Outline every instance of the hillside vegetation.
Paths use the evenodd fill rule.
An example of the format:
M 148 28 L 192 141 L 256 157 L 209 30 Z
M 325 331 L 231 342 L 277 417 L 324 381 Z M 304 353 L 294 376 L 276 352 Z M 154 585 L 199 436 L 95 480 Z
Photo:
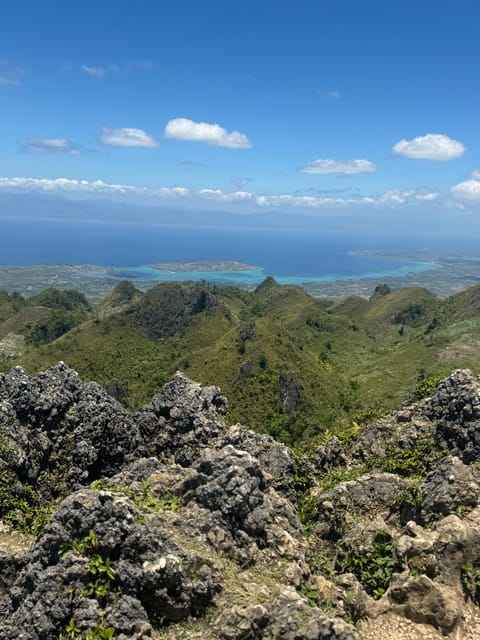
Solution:
M 22 337 L 17 356 L 6 349 L 0 365 L 4 371 L 19 363 L 33 374 L 61 360 L 78 371 L 84 379 L 98 380 L 130 408 L 140 408 L 178 369 L 204 384 L 217 384 L 229 399 L 229 418 L 294 445 L 313 437 L 320 441 L 332 433 L 348 434 L 370 418 L 390 411 L 408 398 L 428 393 L 433 382 L 458 366 L 479 370 L 480 285 L 442 301 L 423 288 L 410 288 L 391 292 L 386 285 L 379 285 L 369 300 L 354 297 L 332 304 L 317 301 L 297 287 L 279 285 L 269 277 L 254 292 L 199 283 L 163 283 L 143 294 L 129 282 L 122 282 L 101 303 L 91 309 L 82 294 L 49 289 L 29 300 L 15 294 L 0 293 L 0 353 L 3 340 L 11 345 L 14 335 Z

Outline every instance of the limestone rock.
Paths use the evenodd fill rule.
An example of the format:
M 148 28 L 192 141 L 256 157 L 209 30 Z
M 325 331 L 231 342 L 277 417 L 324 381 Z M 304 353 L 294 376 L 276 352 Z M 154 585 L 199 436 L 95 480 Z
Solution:
M 460 622 L 462 618 L 462 601 L 453 590 L 435 583 L 425 575 L 417 578 L 409 578 L 404 581 L 399 581 L 390 588 L 388 596 L 397 611 L 401 610 L 405 616 L 415 622 L 430 624 L 446 633 L 451 632 Z
M 426 521 L 431 521 L 441 516 L 452 514 L 457 510 L 463 510 L 474 507 L 478 504 L 480 493 L 480 486 L 475 480 L 470 470 L 457 457 L 447 456 L 428 474 L 420 489 L 423 499 L 421 512 Z

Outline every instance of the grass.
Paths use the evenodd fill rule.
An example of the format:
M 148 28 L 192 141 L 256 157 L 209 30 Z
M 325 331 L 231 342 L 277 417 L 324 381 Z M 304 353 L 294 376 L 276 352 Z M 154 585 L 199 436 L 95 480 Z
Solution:
M 421 374 L 425 378 L 447 375 L 453 367 L 467 366 L 477 371 L 480 364 L 480 351 L 454 349 L 452 345 L 474 341 L 480 321 L 472 313 L 472 293 L 441 301 L 424 289 L 408 288 L 368 301 L 352 297 L 327 309 L 299 288 L 280 286 L 270 279 L 252 293 L 236 288 L 209 287 L 217 303 L 195 315 L 172 336 L 150 341 L 137 323 L 127 304 L 138 305 L 139 293 L 132 294 L 132 302 L 125 301 L 110 315 L 111 299 L 101 304 L 91 315 L 91 319 L 49 344 L 31 349 L 15 363 L 4 363 L 4 369 L 18 363 L 32 372 L 40 371 L 62 359 L 76 369 L 85 380 L 93 379 L 103 384 L 113 380 L 128 387 L 127 406 L 137 408 L 146 403 L 178 369 L 202 383 L 219 385 L 229 401 L 228 422 L 239 422 L 291 444 L 317 437 L 328 430 L 331 435 L 342 432 L 360 413 L 381 414 L 396 408 L 413 392 Z M 283 413 L 278 388 L 281 371 L 293 372 L 299 377 L 300 403 L 293 414 Z M 254 338 L 242 340 L 241 333 L 249 323 L 254 325 Z M 429 329 L 433 318 L 437 319 L 434 329 Z

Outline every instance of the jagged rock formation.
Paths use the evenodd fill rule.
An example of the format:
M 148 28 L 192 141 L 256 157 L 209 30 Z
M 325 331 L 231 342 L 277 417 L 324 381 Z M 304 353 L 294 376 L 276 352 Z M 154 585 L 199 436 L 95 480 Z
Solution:
M 75 372 L 62 363 L 33 378 L 18 367 L 0 377 L 0 515 L 5 524 L 0 527 L 0 640 L 34 640 L 130 638 L 257 640 L 287 640 L 409 638 L 443 635 L 473 639 L 479 632 L 480 570 L 480 382 L 467 371 L 457 371 L 439 384 L 432 396 L 369 425 L 352 438 L 336 437 L 300 457 L 268 436 L 255 433 L 237 424 L 228 428 L 223 418 L 228 404 L 217 387 L 203 387 L 178 373 L 143 410 L 130 414 L 97 383 L 82 383 Z

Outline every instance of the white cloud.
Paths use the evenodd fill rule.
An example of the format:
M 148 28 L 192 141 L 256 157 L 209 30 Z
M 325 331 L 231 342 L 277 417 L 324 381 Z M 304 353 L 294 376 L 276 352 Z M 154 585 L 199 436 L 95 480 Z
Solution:
M 149 135 L 143 130 L 134 128 L 117 128 L 119 129 L 102 128 L 99 137 L 99 142 L 104 145 L 122 147 L 157 147 L 158 145 L 154 138 Z
M 250 202 L 262 207 L 280 207 L 284 206 L 298 208 L 323 208 L 328 206 L 333 207 L 343 206 L 348 203 L 360 203 L 360 200 L 346 200 L 339 198 L 323 198 L 311 196 L 299 196 L 290 194 L 270 195 L 257 194 L 250 192 L 243 191 L 225 192 L 219 189 L 200 189 L 196 194 L 202 198 L 222 202 Z
M 141 187 L 130 185 L 107 183 L 101 180 L 91 181 L 63 178 L 47 179 L 20 177 L 1 177 L 0 182 L 0 189 L 19 191 L 32 191 L 75 195 L 82 194 L 103 197 L 128 197 L 153 203 L 157 200 L 186 200 L 189 204 L 194 205 L 206 200 L 226 205 L 245 206 L 245 210 L 252 211 L 254 207 L 280 209 L 338 210 L 345 209 L 360 209 L 364 207 L 397 208 L 429 206 L 438 197 L 437 193 L 421 189 L 404 190 L 393 189 L 374 196 L 348 196 L 342 197 L 294 194 L 290 193 L 276 194 L 263 194 L 240 190 L 227 192 L 220 189 L 204 188 L 194 192 L 184 187 Z M 453 201 L 442 200 L 439 206 L 450 207 Z M 480 199 L 480 178 L 477 182 L 476 199 Z M 458 208 L 462 203 L 455 203 Z
M 338 91 L 334 90 L 332 91 L 328 91 L 328 97 L 334 100 L 340 99 L 341 97 L 341 93 Z
M 126 192 L 140 193 L 143 191 L 141 188 L 117 184 L 110 184 L 99 180 L 91 182 L 84 180 L 61 178 L 50 179 L 42 178 L 15 177 L 9 178 L 0 178 L 0 188 L 10 188 L 22 190 L 34 190 L 52 192 L 73 192 L 106 193 L 128 193 Z
M 416 199 L 422 201 L 427 201 L 425 202 L 433 201 L 437 199 L 439 194 L 435 192 L 426 192 L 422 193 L 416 194 Z
M 415 192 L 411 190 L 392 189 L 386 191 L 377 198 L 376 202 L 381 205 L 388 205 L 392 206 L 404 204 L 413 196 Z
M 391 189 L 375 197 L 369 196 L 347 197 L 343 198 L 335 197 L 325 197 L 306 195 L 295 195 L 290 193 L 278 194 L 258 194 L 247 191 L 240 191 L 226 192 L 219 189 L 200 189 L 197 193 L 200 198 L 220 202 L 248 202 L 263 208 L 271 207 L 278 208 L 285 207 L 299 209 L 337 209 L 347 207 L 377 206 L 386 207 L 408 206 L 424 202 L 431 202 L 437 198 L 438 193 L 414 190 Z
M 345 161 L 338 161 L 330 159 L 318 159 L 308 163 L 300 168 L 299 170 L 304 173 L 317 174 L 342 174 L 346 175 L 355 174 L 366 172 L 373 172 L 377 171 L 377 166 L 371 161 L 360 159 Z
M 93 78 L 100 79 L 111 74 L 126 74 L 137 71 L 150 69 L 153 66 L 151 60 L 144 60 L 139 62 L 130 62 L 123 65 L 115 64 L 115 63 L 97 66 L 81 65 L 81 69 L 88 75 Z
M 375 198 L 374 203 L 379 206 L 392 206 L 392 207 L 404 205 L 408 206 L 417 204 L 422 202 L 427 203 L 435 201 L 439 197 L 438 193 L 421 189 L 401 190 L 403 189 L 390 189 Z
M 167 187 L 162 187 L 151 191 L 151 195 L 158 195 L 162 197 L 174 198 L 179 197 L 184 197 L 188 196 L 190 192 L 187 188 L 181 187 L 175 187 L 171 188 Z
M 22 146 L 21 150 L 26 152 L 39 153 L 57 153 L 69 155 L 80 155 L 83 151 L 80 146 L 66 139 L 62 138 L 30 137 Z
M 0 88 L 5 87 L 3 88 L 9 87 L 20 86 L 21 82 L 21 77 L 26 73 L 25 69 L 19 66 L 14 64 L 8 60 L 4 59 L 0 59 Z
M 230 148 L 249 148 L 252 146 L 248 138 L 245 134 L 235 131 L 228 132 L 227 130 L 217 124 L 211 124 L 203 122 L 195 122 L 186 118 L 176 118 L 169 121 L 165 128 L 165 137 L 174 139 L 192 141 L 203 142 L 209 145 Z
M 31 178 L 27 177 L 0 177 L 0 189 L 27 191 L 33 191 L 67 193 L 83 193 L 101 195 L 138 195 L 168 198 L 184 197 L 189 195 L 189 190 L 182 187 L 173 187 L 175 188 L 162 187 L 155 189 L 112 183 L 107 183 L 100 180 L 92 181 L 62 178 L 48 179 Z
M 408 158 L 419 159 L 426 159 L 440 161 L 447 161 L 461 157 L 465 151 L 465 147 L 462 143 L 442 134 L 429 134 L 417 137 L 411 140 L 402 139 L 393 146 L 393 152 Z
M 455 185 L 451 189 L 451 193 L 456 197 L 462 199 L 480 201 L 480 171 L 474 171 L 469 179 L 465 181 Z
M 251 200 L 255 198 L 255 194 L 248 192 L 242 191 L 238 191 L 226 193 L 221 190 L 208 189 L 201 189 L 196 193 L 202 198 L 224 202 L 233 202 L 246 201 Z

